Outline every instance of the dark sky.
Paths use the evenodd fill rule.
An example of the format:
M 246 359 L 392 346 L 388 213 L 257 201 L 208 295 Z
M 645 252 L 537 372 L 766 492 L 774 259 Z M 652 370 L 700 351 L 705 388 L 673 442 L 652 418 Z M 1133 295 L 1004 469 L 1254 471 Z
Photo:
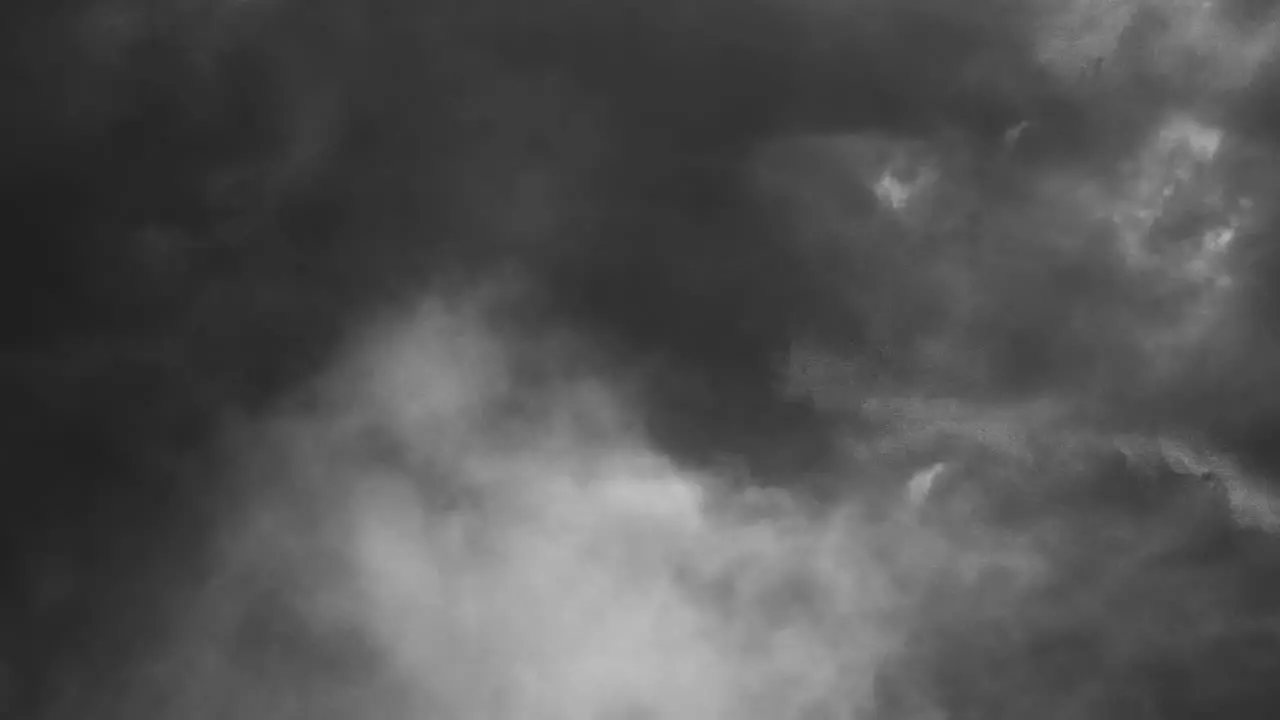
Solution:
M 737 455 L 762 474 L 803 472 L 832 463 L 843 434 L 875 430 L 877 418 L 828 414 L 779 388 L 796 347 L 818 347 L 869 374 L 866 395 L 946 395 L 979 404 L 1054 400 L 1109 431 L 1170 432 L 1202 439 L 1261 477 L 1276 472 L 1280 401 L 1270 374 L 1280 356 L 1271 198 L 1280 133 L 1279 69 L 1261 18 L 1277 23 L 1273 2 L 1221 1 L 1207 20 L 1178 5 L 1081 3 L 1078 14 L 1051 3 L 854 0 L 440 2 L 436 1 L 9 2 L 2 12 L 4 113 L 0 150 L 5 426 L 2 509 L 6 663 L 16 717 L 49 712 L 59 667 L 99 668 L 130 656 L 176 577 L 196 577 L 225 493 L 218 483 L 226 430 L 269 411 L 323 369 L 341 343 L 370 319 L 434 289 L 513 272 L 533 288 L 521 318 L 581 333 L 618 367 L 643 375 L 643 417 L 657 445 L 691 464 Z M 1232 279 L 1203 328 L 1183 331 L 1208 292 L 1163 264 L 1136 271 L 1126 263 L 1120 199 L 1148 200 L 1146 159 L 1178 112 L 1223 132 L 1222 150 L 1164 204 L 1144 240 L 1165 263 L 1168 248 L 1226 222 L 1242 197 L 1252 202 L 1221 262 Z M 873 189 L 896 152 L 904 174 L 936 172 L 930 191 L 894 211 Z

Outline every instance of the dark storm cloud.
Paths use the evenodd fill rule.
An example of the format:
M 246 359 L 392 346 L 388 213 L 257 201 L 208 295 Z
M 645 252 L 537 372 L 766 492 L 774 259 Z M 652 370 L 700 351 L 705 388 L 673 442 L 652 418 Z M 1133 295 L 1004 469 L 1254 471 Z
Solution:
M 844 425 L 778 390 L 780 367 L 797 339 L 840 348 L 894 391 L 942 388 L 980 401 L 1084 397 L 1137 426 L 1167 423 L 1208 434 L 1263 464 L 1279 406 L 1267 389 L 1274 350 L 1271 217 L 1242 232 L 1230 322 L 1171 372 L 1151 381 L 1147 353 L 1132 342 L 1166 312 L 1163 296 L 1123 271 L 1111 219 L 1080 219 L 1089 203 L 1055 202 L 1086 185 L 1105 197 L 1117 162 L 1136 156 L 1171 108 L 1214 109 L 1212 120 L 1272 153 L 1272 67 L 1261 31 L 1197 20 L 1193 12 L 1120 3 L 771 2 L 622 3 L 200 2 L 17 3 L 4 11 L 6 114 L 0 180 L 5 192 L 4 318 L 10 334 L 3 361 L 12 400 L 5 512 L 12 556 L 31 558 L 17 583 L 54 589 L 23 594 L 15 625 L 19 651 L 37 658 L 17 683 L 34 709 L 56 694 L 40 671 L 74 657 L 85 674 L 110 666 L 131 632 L 99 633 L 137 603 L 135 584 L 111 577 L 150 577 L 173 565 L 172 548 L 195 547 L 209 514 L 210 442 L 224 414 L 256 413 L 320 370 L 337 344 L 367 319 L 440 283 L 466 284 L 497 269 L 526 277 L 533 298 L 522 312 L 542 323 L 570 326 L 642 381 L 642 418 L 661 449 L 695 461 L 740 454 L 764 471 L 823 465 Z M 932 163 L 940 169 L 934 233 L 885 208 L 875 183 L 901 145 L 904 167 Z M 1275 181 L 1264 167 L 1245 183 L 1262 208 Z M 927 326 L 946 356 L 940 366 L 914 343 Z M 838 150 L 850 139 L 872 147 L 867 159 L 846 162 Z M 1052 235 L 1096 238 L 1096 245 L 1054 243 Z M 836 238 L 838 250 L 796 236 Z

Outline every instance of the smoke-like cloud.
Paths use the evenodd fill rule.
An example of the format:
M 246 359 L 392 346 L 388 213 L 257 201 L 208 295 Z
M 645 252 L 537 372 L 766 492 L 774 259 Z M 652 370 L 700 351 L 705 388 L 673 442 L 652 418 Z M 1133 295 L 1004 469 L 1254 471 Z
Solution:
M 249 435 L 240 450 L 241 502 L 223 517 L 214 575 L 158 654 L 181 678 L 142 693 L 162 717 L 613 718 L 937 718 L 976 712 L 1011 718 L 1031 704 L 1066 714 L 1122 711 L 1163 691 L 1135 674 L 1150 662 L 1198 663 L 1197 652 L 1221 652 L 1251 668 L 1263 661 L 1213 646 L 1268 620 L 1247 607 L 1250 570 L 1234 561 L 1203 568 L 1168 562 L 1226 528 L 1224 508 L 1248 491 L 1240 471 L 1175 443 L 1091 433 L 1046 407 L 981 418 L 982 408 L 926 406 L 881 398 L 880 407 L 903 421 L 844 472 L 835 494 L 788 479 L 716 474 L 682 465 L 655 447 L 632 417 L 627 388 L 610 380 L 571 337 L 512 327 L 502 319 L 512 295 L 430 300 L 362 335 L 336 366 L 289 407 Z M 1051 665 L 1001 669 L 1007 653 L 1025 653 L 1070 631 L 1078 634 L 1077 661 L 1106 663 L 1101 676 L 1056 675 Z M 943 435 L 954 441 L 943 462 L 921 465 Z M 138 712 L 138 699 L 117 698 L 123 716 Z M 1114 460 L 1130 466 L 1128 481 L 1115 474 Z M 1195 477 L 1208 471 L 1227 493 Z
M 15 600 L 3 655 L 14 713 L 26 717 L 604 716 L 648 711 L 659 717 L 978 717 L 1239 715 L 1243 696 L 1265 705 L 1268 630 L 1277 424 L 1274 220 L 1274 20 L 1265 3 L 799 2 L 506 3 L 69 1 L 13 4 L 2 12 L 8 123 L 0 141 L 8 255 L 0 263 L 1 312 L 12 331 L 0 361 L 10 401 L 3 509 Z M 522 279 L 502 313 L 475 309 L 473 288 L 494 275 Z
M 172 640 L 170 661 L 209 658 L 170 688 L 166 717 L 611 718 L 794 718 L 879 717 L 881 675 L 903 653 L 927 584 L 949 574 L 956 593 L 983 591 L 990 610 L 1040 583 L 1044 558 L 1032 545 L 968 529 L 922 524 L 904 487 L 886 507 L 850 492 L 827 504 L 800 488 L 789 490 L 689 470 L 654 449 L 626 418 L 630 410 L 599 376 L 564 374 L 534 389 L 516 380 L 530 346 L 496 331 L 483 312 L 451 303 L 429 303 L 362 345 L 315 390 L 319 400 L 275 420 L 246 449 L 244 509 L 223 526 L 217 580 Z M 364 658 L 317 689 L 310 684 L 317 655 Z M 924 712 L 933 702 L 922 685 L 915 700 Z M 564 354 L 565 348 L 538 342 L 538 353 Z M 284 636 L 260 636 L 270 626 Z

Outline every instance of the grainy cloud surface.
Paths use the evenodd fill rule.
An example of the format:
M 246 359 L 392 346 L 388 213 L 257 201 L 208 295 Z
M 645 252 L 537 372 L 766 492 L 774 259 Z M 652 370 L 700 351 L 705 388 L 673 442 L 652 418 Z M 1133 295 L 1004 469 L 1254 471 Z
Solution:
M 1277 484 L 1276 299 L 1277 9 L 1269 2 L 796 1 L 519 2 L 58 0 L 0 10 L 6 116 L 1 141 L 5 424 L 0 708 L 19 718 L 583 720 L 1275 717 Z

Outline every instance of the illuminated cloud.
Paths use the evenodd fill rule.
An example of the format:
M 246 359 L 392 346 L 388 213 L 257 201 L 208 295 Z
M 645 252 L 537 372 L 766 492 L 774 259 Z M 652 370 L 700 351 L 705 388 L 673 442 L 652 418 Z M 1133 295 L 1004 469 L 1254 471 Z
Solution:
M 1249 84 L 1274 54 L 1280 34 L 1280 25 L 1274 17 L 1246 25 L 1232 20 L 1219 0 L 1178 0 L 1171 2 L 1140 0 L 1075 0 L 1065 3 L 1045 3 L 1037 43 L 1041 61 L 1062 77 L 1093 84 L 1132 73 L 1149 74 L 1179 85 L 1188 85 L 1212 92 L 1240 88 Z

